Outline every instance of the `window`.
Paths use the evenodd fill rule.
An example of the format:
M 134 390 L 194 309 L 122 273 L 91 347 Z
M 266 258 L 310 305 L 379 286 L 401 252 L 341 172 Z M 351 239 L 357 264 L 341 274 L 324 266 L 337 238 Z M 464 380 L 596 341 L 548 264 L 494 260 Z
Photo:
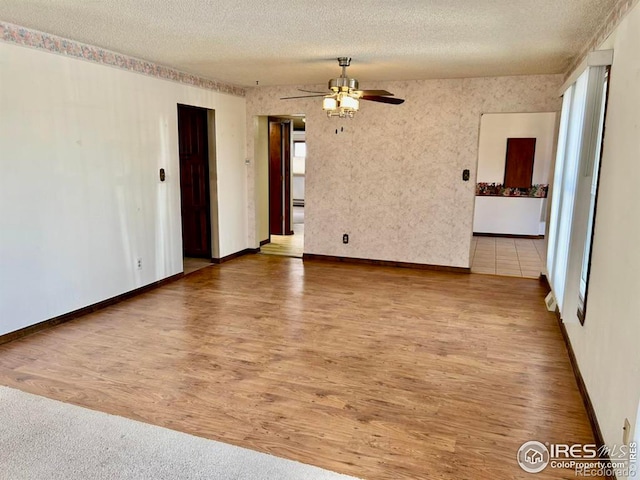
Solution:
M 567 146 L 567 141 L 569 125 L 570 109 L 573 96 L 573 91 L 575 87 L 573 85 L 568 88 L 563 97 L 563 104 L 558 138 L 557 155 L 555 166 L 554 179 L 551 189 L 551 203 L 549 231 L 547 238 L 548 245 L 547 252 L 547 270 L 550 282 L 554 289 L 557 303 L 559 300 L 559 292 L 555 291 L 561 282 L 556 282 L 555 278 L 558 274 L 556 265 L 558 254 L 559 231 L 561 223 L 559 215 L 560 213 L 560 199 L 562 191 L 561 187 L 563 178 L 564 168 L 564 159 Z
M 294 176 L 304 175 L 306 170 L 306 141 L 294 141 L 293 148 L 292 169 Z
M 563 321 L 584 321 L 589 278 L 591 251 L 594 230 L 598 182 L 602 147 L 608 78 L 608 65 L 598 65 L 589 67 L 564 93 L 554 180 L 552 187 L 552 198 L 547 258 L 547 269 L 550 283 Z
M 294 157 L 306 157 L 306 142 L 304 141 L 294 141 Z
M 579 289 L 578 317 L 583 324 L 586 312 L 586 304 L 591 261 L 591 256 L 596 209 L 598 187 L 599 183 L 600 163 L 601 158 L 604 132 L 604 127 L 608 89 L 608 80 L 609 72 L 607 69 L 602 88 L 602 95 L 598 125 L 597 142 L 595 152 L 595 156 L 592 168 L 587 167 L 585 173 L 587 177 L 591 177 L 589 197 L 589 209 L 586 240 L 582 259 Z
M 548 256 L 548 261 L 553 258 L 553 264 L 548 265 L 548 269 L 552 286 L 561 313 L 563 309 L 567 267 L 569 258 L 569 247 L 577 178 L 580 140 L 584 121 L 584 115 L 586 99 L 587 73 L 586 71 L 571 88 L 567 90 L 563 104 L 563 121 L 565 113 L 564 108 L 567 108 L 567 122 L 565 134 L 565 138 L 559 140 L 559 148 L 562 143 L 565 151 L 558 150 L 556 162 L 556 175 L 554 178 L 553 189 L 552 212 L 556 213 L 551 219 L 551 225 L 554 231 L 554 246 L 549 242 L 549 249 L 553 248 L 553 254 Z

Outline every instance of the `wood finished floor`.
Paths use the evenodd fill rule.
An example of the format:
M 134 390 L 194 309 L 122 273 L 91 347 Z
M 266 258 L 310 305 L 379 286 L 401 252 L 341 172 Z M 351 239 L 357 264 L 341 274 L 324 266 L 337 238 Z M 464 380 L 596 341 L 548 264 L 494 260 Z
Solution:
M 184 279 L 52 329 L 0 346 L 0 384 L 63 401 L 304 462 L 365 479 L 544 479 L 575 478 L 573 472 L 548 470 L 535 476 L 524 473 L 515 462 L 516 451 L 524 441 L 593 442 L 592 435 L 556 320 L 543 305 L 544 291 L 537 280 L 457 274 L 372 266 L 320 263 L 276 256 L 252 255 L 193 273 Z
M 211 260 L 199 258 L 187 257 L 183 257 L 183 272 L 185 275 L 191 273 L 200 269 L 205 268 L 212 266 Z

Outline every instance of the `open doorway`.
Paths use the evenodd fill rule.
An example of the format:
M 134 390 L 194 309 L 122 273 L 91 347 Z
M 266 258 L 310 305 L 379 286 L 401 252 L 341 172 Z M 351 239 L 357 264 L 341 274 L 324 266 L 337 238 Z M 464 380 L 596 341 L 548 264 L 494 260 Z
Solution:
M 212 194 L 210 170 L 210 159 L 215 151 L 215 145 L 211 145 L 209 132 L 210 120 L 214 112 L 203 108 L 178 104 L 178 130 L 181 212 L 182 241 L 183 247 L 183 273 L 188 273 L 210 265 L 212 260 L 212 207 L 211 202 Z
M 261 236 L 261 253 L 297 257 L 301 258 L 304 250 L 305 169 L 306 157 L 306 124 L 304 115 L 285 115 L 281 116 L 260 117 L 257 119 L 256 142 L 256 154 L 258 185 L 258 226 Z
M 547 204 L 547 194 L 555 150 L 557 116 L 555 112 L 536 113 L 509 113 L 483 114 L 481 118 L 474 214 L 473 235 L 471 242 L 470 263 L 472 272 L 532 278 L 538 278 L 545 265 L 545 239 Z

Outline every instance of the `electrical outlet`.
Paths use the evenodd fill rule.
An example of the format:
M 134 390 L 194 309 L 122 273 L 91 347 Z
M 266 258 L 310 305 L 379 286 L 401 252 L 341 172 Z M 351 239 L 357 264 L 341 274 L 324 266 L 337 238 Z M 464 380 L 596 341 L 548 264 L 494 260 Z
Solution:
M 630 441 L 631 426 L 629 421 L 626 417 L 624 421 L 623 432 L 623 445 L 628 445 Z
M 136 260 L 136 267 L 138 270 L 142 270 L 142 258 L 140 257 L 139 256 Z
M 345 233 L 344 235 L 343 233 L 343 244 L 348 244 L 349 242 L 349 235 Z

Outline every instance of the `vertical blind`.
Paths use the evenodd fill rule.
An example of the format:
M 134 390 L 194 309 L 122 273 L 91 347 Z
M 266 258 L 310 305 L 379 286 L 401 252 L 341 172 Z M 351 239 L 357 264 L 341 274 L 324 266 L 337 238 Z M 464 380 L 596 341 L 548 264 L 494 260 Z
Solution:
M 593 224 L 592 192 L 594 172 L 598 164 L 604 113 L 604 97 L 607 66 L 589 66 L 564 93 L 552 193 L 547 255 L 547 274 L 557 303 L 564 321 L 576 321 L 580 292 L 580 281 L 585 260 L 584 255 L 589 254 L 590 228 Z

